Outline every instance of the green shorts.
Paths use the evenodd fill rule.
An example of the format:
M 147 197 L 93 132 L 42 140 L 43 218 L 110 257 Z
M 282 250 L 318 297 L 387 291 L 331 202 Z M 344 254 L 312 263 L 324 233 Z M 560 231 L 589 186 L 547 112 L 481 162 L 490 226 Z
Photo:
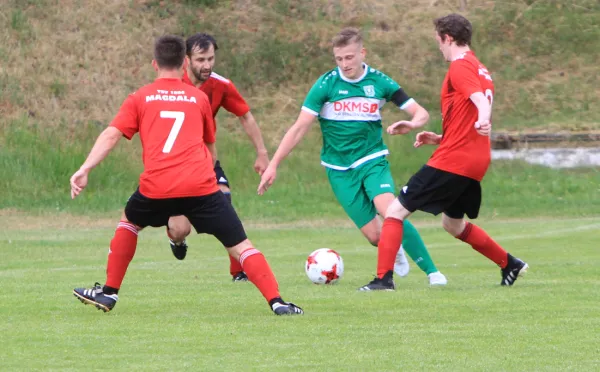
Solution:
M 356 168 L 342 171 L 326 168 L 327 175 L 334 194 L 346 213 L 352 220 L 358 228 L 361 228 L 373 219 L 377 213 L 373 200 L 376 196 L 386 193 L 395 193 L 395 185 L 391 173 L 388 161 L 385 157 L 380 157 L 367 162 Z

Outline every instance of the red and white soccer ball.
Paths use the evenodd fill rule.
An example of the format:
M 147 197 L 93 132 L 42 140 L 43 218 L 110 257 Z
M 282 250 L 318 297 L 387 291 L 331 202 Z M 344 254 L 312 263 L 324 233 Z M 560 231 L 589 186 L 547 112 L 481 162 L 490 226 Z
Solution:
M 305 270 L 308 277 L 314 284 L 333 284 L 340 280 L 343 275 L 344 269 L 343 261 L 340 255 L 334 250 L 326 248 L 322 248 L 314 251 L 308 257 L 305 264 Z

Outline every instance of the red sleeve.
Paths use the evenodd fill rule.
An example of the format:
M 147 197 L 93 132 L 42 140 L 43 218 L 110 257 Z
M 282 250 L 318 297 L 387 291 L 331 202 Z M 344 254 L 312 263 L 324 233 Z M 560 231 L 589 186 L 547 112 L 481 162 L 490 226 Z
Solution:
M 449 75 L 451 86 L 468 99 L 473 93 L 479 92 L 483 92 L 479 76 L 478 69 L 471 63 L 463 59 L 459 59 L 451 63 L 449 71 Z
M 212 109 L 206 95 L 202 93 L 200 105 L 202 113 L 203 123 L 203 139 L 205 143 L 211 144 L 216 142 L 216 125 L 212 113 Z
M 222 101 L 222 105 L 225 109 L 238 117 L 242 116 L 249 112 L 250 110 L 249 106 L 231 81 L 228 85 L 228 88 L 224 96 Z
M 129 141 L 139 130 L 139 119 L 136 101 L 137 103 L 135 93 L 129 95 L 125 100 L 121 106 L 118 112 L 113 120 L 110 125 L 118 129 L 122 132 L 124 137 L 126 137 Z

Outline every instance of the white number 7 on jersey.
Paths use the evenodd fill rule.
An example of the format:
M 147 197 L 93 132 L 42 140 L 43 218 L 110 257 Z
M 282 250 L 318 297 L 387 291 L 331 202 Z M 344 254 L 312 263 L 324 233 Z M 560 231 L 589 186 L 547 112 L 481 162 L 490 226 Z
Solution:
M 175 141 L 181 128 L 185 118 L 185 113 L 178 111 L 160 111 L 160 118 L 175 119 L 173 126 L 166 141 L 162 151 L 164 153 L 168 153 L 171 151 Z

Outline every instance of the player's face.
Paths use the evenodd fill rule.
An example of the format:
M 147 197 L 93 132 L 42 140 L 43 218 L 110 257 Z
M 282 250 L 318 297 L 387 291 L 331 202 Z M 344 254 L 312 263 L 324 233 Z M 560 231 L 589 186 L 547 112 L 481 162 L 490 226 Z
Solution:
M 190 69 L 196 78 L 198 80 L 202 82 L 208 80 L 212 71 L 215 61 L 215 54 L 214 47 L 211 43 L 208 48 L 203 50 L 196 48 L 192 49 L 192 54 L 190 58 Z
M 344 76 L 350 79 L 355 79 L 361 76 L 363 72 L 363 63 L 366 53 L 366 52 L 361 43 L 352 43 L 343 47 L 334 47 L 333 50 L 336 63 L 342 72 Z
M 451 54 L 450 50 L 451 38 L 447 35 L 444 41 L 436 31 L 435 33 L 435 37 L 438 44 L 439 48 L 443 55 L 445 60 L 447 61 L 451 61 Z

